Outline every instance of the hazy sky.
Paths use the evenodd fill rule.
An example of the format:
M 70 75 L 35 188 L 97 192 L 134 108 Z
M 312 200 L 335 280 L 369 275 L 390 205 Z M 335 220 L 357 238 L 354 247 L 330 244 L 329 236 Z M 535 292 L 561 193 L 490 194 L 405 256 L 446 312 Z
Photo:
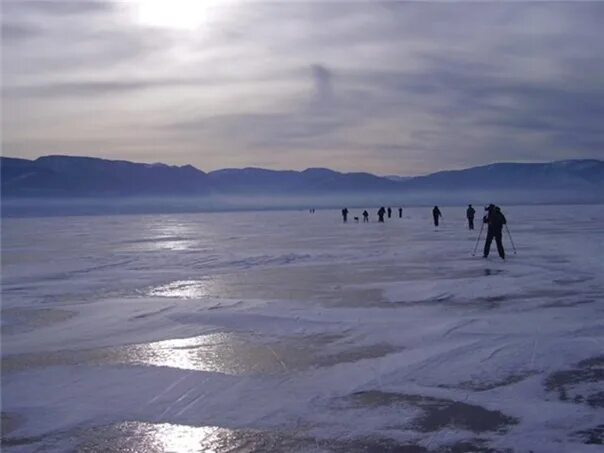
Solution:
M 604 156 L 604 2 L 421 3 L 316 1 L 274 2 L 211 0 L 50 1 L 2 0 L 3 155 L 31 158 L 47 154 L 87 155 L 147 162 L 190 163 L 204 170 L 249 166 L 302 169 L 321 166 L 347 171 L 361 170 L 384 174 L 410 175 L 500 161 L 538 161 Z

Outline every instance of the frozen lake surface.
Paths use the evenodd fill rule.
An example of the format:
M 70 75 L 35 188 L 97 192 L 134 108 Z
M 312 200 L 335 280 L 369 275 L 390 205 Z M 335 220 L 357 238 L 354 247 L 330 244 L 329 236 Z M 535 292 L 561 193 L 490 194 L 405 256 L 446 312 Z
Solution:
M 405 208 L 404 219 L 392 218 L 385 224 L 342 223 L 337 211 L 297 212 L 267 212 L 4 219 L 2 229 L 2 451 L 212 452 L 294 451 L 299 452 L 459 452 L 474 451 L 601 452 L 604 431 L 604 206 L 503 207 L 519 253 L 515 256 L 505 236 L 509 260 L 501 261 L 493 249 L 488 260 L 470 256 L 478 233 L 465 229 L 464 208 L 443 208 L 444 222 L 437 231 L 432 227 L 430 208 Z

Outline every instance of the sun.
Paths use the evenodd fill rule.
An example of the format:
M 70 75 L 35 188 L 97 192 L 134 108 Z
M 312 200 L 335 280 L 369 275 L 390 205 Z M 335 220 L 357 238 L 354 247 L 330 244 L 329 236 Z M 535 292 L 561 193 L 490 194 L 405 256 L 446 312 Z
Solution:
M 194 30 L 204 25 L 226 1 L 224 0 L 133 0 L 130 4 L 135 20 L 139 23 L 146 26 L 186 30 Z

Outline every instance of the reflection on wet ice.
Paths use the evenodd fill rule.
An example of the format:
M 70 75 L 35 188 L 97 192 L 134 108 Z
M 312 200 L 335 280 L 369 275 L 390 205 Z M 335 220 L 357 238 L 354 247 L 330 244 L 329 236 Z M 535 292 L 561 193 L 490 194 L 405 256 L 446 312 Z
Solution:
M 200 231 L 200 225 L 196 224 L 194 228 L 189 224 L 178 222 L 166 221 L 159 221 L 153 220 L 145 229 L 142 236 L 148 239 L 148 244 L 150 249 L 159 250 L 181 251 L 193 248 L 199 244 L 199 240 L 203 235 L 203 230 Z
M 309 337 L 281 339 L 277 338 L 262 338 L 246 337 L 231 333 L 218 333 L 186 339 L 169 340 L 143 345 L 129 346 L 122 351 L 125 362 L 193 370 L 210 371 L 236 375 L 249 374 L 271 374 L 296 371 L 314 366 L 327 366 L 345 362 L 353 362 L 366 358 L 375 358 L 397 351 L 396 347 L 385 344 L 365 346 L 350 346 L 335 353 L 336 347 L 330 344 L 331 352 L 328 356 L 321 353 L 324 347 L 340 338 L 336 336 L 321 335 Z
M 121 348 L 119 360 L 128 363 L 193 370 L 218 372 L 237 375 L 257 370 L 266 372 L 275 369 L 275 359 L 267 346 L 249 344 L 235 335 L 228 333 L 217 333 L 194 338 L 169 340 L 152 343 Z
M 149 293 L 151 296 L 190 299 L 202 298 L 211 295 L 212 289 L 216 293 L 216 289 L 213 282 L 208 280 L 183 280 L 177 281 L 153 288 Z
M 3 438 L 3 446 L 20 446 L 28 449 L 20 451 L 76 451 L 82 453 L 102 452 L 107 453 L 141 452 L 148 453 L 228 453 L 277 452 L 374 453 L 393 452 L 426 453 L 442 450 L 433 450 L 417 444 L 405 442 L 400 443 L 392 439 L 375 436 L 370 437 L 326 439 L 309 436 L 304 430 L 288 431 L 273 430 L 265 431 L 247 428 L 239 429 L 230 429 L 213 426 L 203 426 L 199 427 L 165 423 L 149 423 L 134 421 L 129 421 L 116 424 L 88 429 L 80 429 L 34 438 Z M 484 441 L 479 438 L 474 441 L 461 441 L 450 444 L 446 451 L 495 451 L 484 446 Z
M 142 422 L 129 421 L 121 423 L 89 429 L 79 429 L 36 438 L 3 438 L 3 445 L 7 447 L 18 446 L 38 451 L 116 452 L 175 453 L 223 453 L 237 451 L 272 451 L 279 443 L 283 447 L 284 440 L 276 434 L 251 430 L 233 430 L 211 426 L 198 427 L 166 423 L 155 424 Z
M 233 443 L 233 432 L 229 430 L 217 427 L 196 427 L 181 425 L 176 425 L 167 423 L 163 424 L 158 424 L 134 423 L 125 423 L 117 429 L 125 430 L 135 430 L 136 432 L 133 437 L 135 439 L 136 448 L 145 451 L 176 452 L 180 453 L 209 452 L 216 453 L 226 450 L 220 446 L 226 446 Z
M 322 367 L 334 365 L 338 363 L 349 363 L 368 358 L 377 358 L 401 349 L 387 344 L 361 345 L 335 344 L 342 337 L 335 335 L 319 335 L 295 338 L 265 337 L 232 333 L 216 333 L 191 338 L 167 340 L 149 343 L 78 351 L 63 351 L 29 354 L 22 354 L 4 357 L 2 361 L 3 372 L 13 372 L 31 368 L 59 365 L 76 365 L 80 364 L 103 365 L 126 364 L 176 368 L 186 370 L 205 371 L 236 375 L 289 373 L 313 367 Z M 330 351 L 325 355 L 324 350 Z

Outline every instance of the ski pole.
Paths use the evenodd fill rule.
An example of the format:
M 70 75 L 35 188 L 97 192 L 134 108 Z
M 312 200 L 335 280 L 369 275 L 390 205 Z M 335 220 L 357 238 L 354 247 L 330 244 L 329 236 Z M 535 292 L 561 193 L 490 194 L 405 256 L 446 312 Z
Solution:
M 505 227 L 509 237 L 511 243 L 513 248 L 514 254 L 516 254 L 516 248 L 513 241 L 509 228 L 508 229 L 507 224 L 505 224 Z
M 475 256 L 476 252 L 480 239 L 484 226 L 484 222 L 482 222 L 481 227 L 478 238 L 477 239 L 472 256 Z

